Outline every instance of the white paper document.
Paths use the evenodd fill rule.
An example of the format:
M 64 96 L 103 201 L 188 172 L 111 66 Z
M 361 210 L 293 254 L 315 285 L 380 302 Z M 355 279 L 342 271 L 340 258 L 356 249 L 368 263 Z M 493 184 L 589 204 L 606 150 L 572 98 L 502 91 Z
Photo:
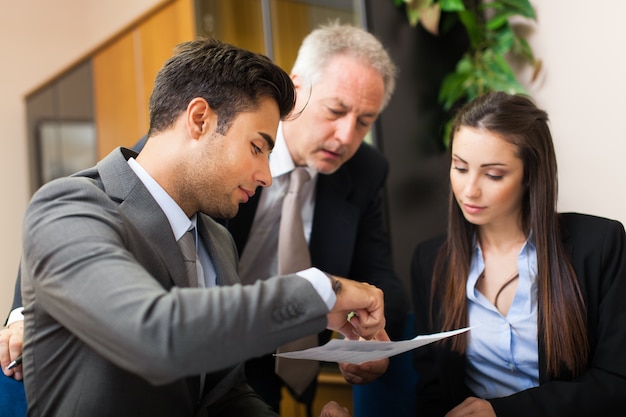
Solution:
M 363 341 L 340 339 L 332 339 L 325 345 L 304 350 L 275 354 L 277 356 L 294 359 L 299 359 L 316 360 L 330 362 L 341 362 L 355 364 L 361 364 L 365 362 L 386 358 L 420 347 L 439 340 L 465 332 L 471 328 L 467 327 L 465 328 L 449 331 L 428 335 L 421 335 L 409 340 L 393 342 L 385 341 Z

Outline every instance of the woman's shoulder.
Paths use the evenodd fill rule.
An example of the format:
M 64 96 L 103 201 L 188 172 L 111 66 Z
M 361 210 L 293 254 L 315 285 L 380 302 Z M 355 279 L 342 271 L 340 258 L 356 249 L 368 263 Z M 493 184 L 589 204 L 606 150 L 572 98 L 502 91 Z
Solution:
M 428 238 L 418 243 L 415 248 L 413 254 L 413 263 L 432 264 L 438 253 L 440 249 L 446 240 L 446 234 L 444 233 L 433 237 Z
M 559 213 L 559 218 L 562 225 L 570 232 L 579 231 L 604 231 L 608 229 L 620 229 L 623 233 L 624 227 L 620 221 L 595 215 L 573 212 L 567 212 L 565 213 Z
M 446 240 L 446 235 L 447 234 L 444 233 L 428 238 L 420 242 L 416 246 L 416 250 L 429 251 L 435 250 L 436 251 L 441 247 Z
M 604 217 L 588 214 L 570 212 L 566 213 L 559 213 L 559 219 L 562 229 L 562 236 L 564 240 L 572 239 L 576 242 L 585 242 L 589 243 L 594 242 L 603 241 L 607 238 L 611 240 L 615 239 L 620 240 L 624 239 L 625 235 L 624 226 L 620 221 Z

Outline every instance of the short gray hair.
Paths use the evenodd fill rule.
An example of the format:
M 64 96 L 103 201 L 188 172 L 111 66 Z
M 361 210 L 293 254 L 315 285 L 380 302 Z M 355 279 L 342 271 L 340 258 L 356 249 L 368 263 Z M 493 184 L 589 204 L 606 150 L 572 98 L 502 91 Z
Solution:
M 372 34 L 361 28 L 346 24 L 340 24 L 336 21 L 319 27 L 306 36 L 302 43 L 292 70 L 292 74 L 298 74 L 307 78 L 314 84 L 319 81 L 324 69 L 331 59 L 338 55 L 345 55 L 360 60 L 382 75 L 384 83 L 384 95 L 381 110 L 387 105 L 394 91 L 397 71 L 396 67 L 382 43 Z

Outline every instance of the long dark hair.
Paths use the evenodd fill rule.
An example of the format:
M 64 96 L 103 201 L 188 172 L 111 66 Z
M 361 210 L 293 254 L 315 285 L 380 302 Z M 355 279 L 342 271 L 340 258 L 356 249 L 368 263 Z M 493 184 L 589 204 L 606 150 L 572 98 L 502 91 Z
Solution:
M 576 376 L 586 367 L 589 351 L 586 324 L 586 308 L 576 276 L 567 253 L 563 246 L 556 207 L 558 190 L 557 167 L 556 158 L 546 112 L 537 108 L 530 98 L 520 95 L 511 95 L 501 92 L 490 92 L 465 105 L 457 114 L 453 123 L 450 145 L 451 149 L 455 134 L 464 126 L 483 129 L 496 134 L 504 140 L 517 146 L 518 157 L 522 160 L 524 168 L 523 184 L 525 189 L 522 205 L 522 227 L 527 237 L 532 230 L 537 256 L 538 312 L 538 329 L 539 347 L 544 347 L 549 375 L 558 376 L 563 367 Z M 439 321 L 443 331 L 467 326 L 468 318 L 465 288 L 470 266 L 475 226 L 466 220 L 450 190 L 447 240 L 440 251 L 435 265 L 431 298 L 432 311 L 430 319 Z M 457 337 L 451 340 L 453 350 L 464 353 L 467 343 L 467 337 Z

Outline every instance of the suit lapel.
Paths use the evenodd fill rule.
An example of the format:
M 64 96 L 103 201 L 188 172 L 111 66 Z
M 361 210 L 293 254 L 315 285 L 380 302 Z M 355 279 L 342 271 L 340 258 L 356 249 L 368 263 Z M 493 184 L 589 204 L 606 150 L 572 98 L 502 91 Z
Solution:
M 171 282 L 160 282 L 166 288 L 172 287 L 172 282 L 177 286 L 184 287 L 188 286 L 183 258 L 174 237 L 173 233 L 163 233 L 164 228 L 169 226 L 168 220 L 164 213 L 143 184 L 128 165 L 127 158 L 137 156 L 134 152 L 119 147 L 103 160 L 98 163 L 98 170 L 100 174 L 105 192 L 113 199 L 120 202 L 119 208 L 122 214 L 128 218 L 131 225 L 136 228 L 138 234 L 142 235 L 152 248 L 151 253 L 145 255 L 150 259 L 150 263 L 154 263 L 158 259 L 167 270 Z M 144 267 L 157 268 L 160 266 L 143 262 Z M 163 274 L 152 274 L 158 277 Z M 153 257 L 156 253 L 158 258 Z
M 204 243 L 216 273 L 216 281 L 217 285 L 229 285 L 240 282 L 237 272 L 237 259 L 233 259 L 233 249 L 232 245 L 228 246 L 223 243 L 229 241 L 221 238 L 215 239 L 221 233 L 229 233 L 226 231 L 220 231 L 221 226 L 212 219 L 205 215 L 199 214 L 198 217 L 199 233 Z
M 332 175 L 318 175 L 316 190 L 316 198 L 313 222 L 309 246 L 313 265 L 319 267 L 327 272 L 344 276 L 349 273 L 352 257 L 355 236 L 358 225 L 359 209 L 348 201 L 353 184 L 347 170 L 342 167 Z M 337 242 L 332 245 L 324 244 L 324 242 Z

